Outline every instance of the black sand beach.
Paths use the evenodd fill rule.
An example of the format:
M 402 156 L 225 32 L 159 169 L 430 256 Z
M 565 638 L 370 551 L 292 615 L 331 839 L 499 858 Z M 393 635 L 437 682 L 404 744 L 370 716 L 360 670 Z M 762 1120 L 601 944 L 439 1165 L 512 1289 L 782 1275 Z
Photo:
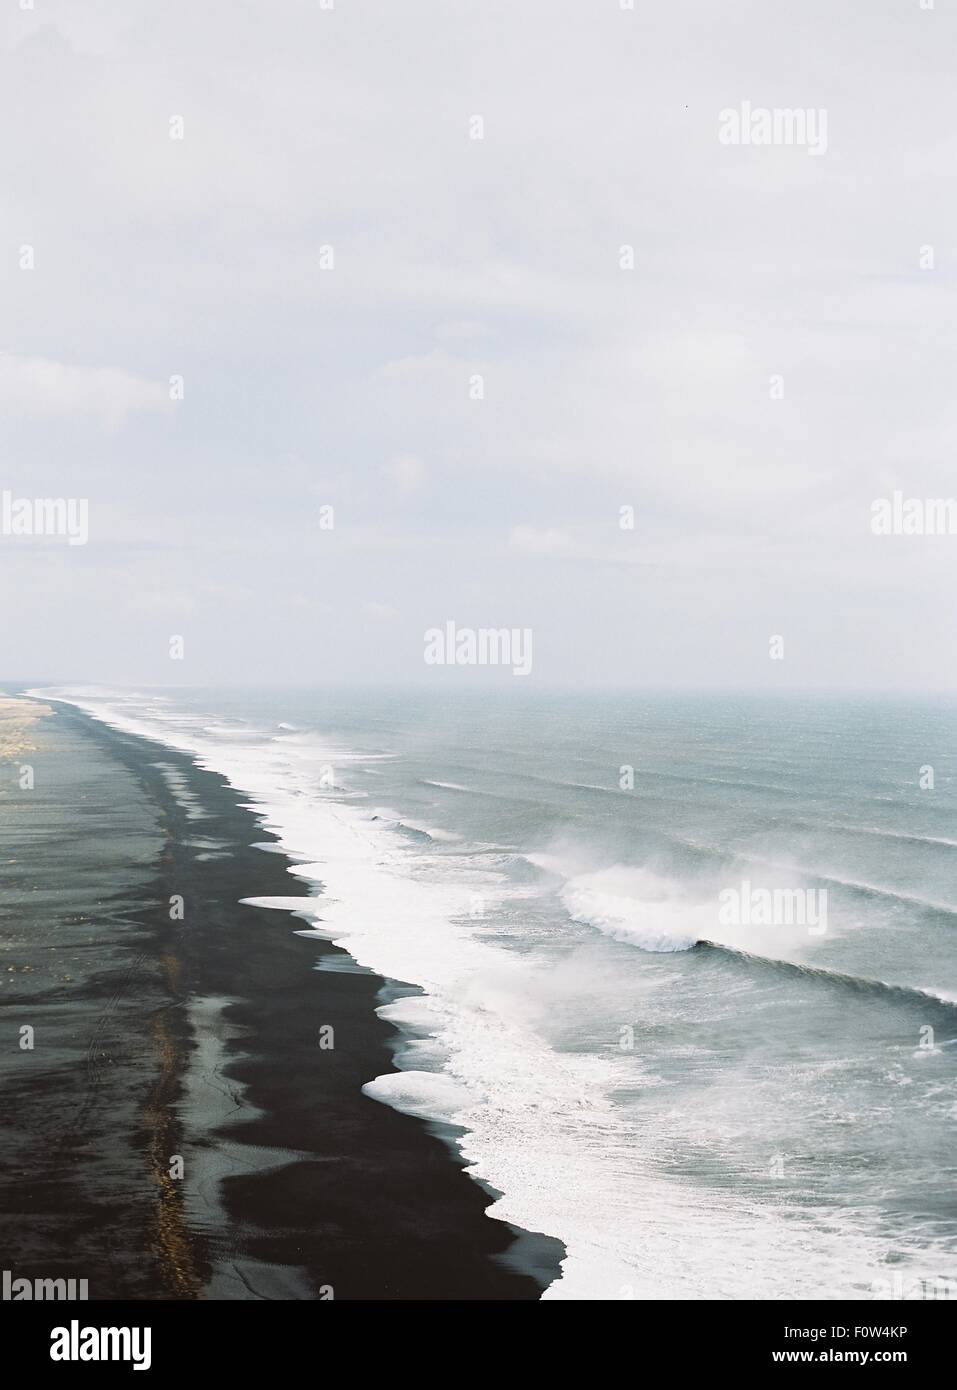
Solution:
M 0 1081 L 5 1099 L 0 1155 L 0 1264 L 19 1278 L 87 1278 L 90 1299 L 535 1299 L 557 1274 L 563 1247 L 555 1240 L 521 1233 L 485 1215 L 490 1199 L 430 1127 L 361 1095 L 362 1083 L 390 1070 L 393 1030 L 373 1010 L 400 987 L 350 966 L 351 957 L 332 944 L 296 935 L 288 914 L 239 903 L 243 897 L 297 894 L 298 884 L 258 823 L 221 777 L 197 769 L 188 757 L 113 731 L 60 705 L 35 731 L 34 790 L 19 789 L 19 759 L 2 764 L 0 883 Z M 334 1029 L 334 1048 L 320 1048 L 320 1028 Z M 33 1049 L 21 1047 L 22 1027 L 34 1028 Z M 171 919 L 171 899 L 183 899 L 183 920 Z

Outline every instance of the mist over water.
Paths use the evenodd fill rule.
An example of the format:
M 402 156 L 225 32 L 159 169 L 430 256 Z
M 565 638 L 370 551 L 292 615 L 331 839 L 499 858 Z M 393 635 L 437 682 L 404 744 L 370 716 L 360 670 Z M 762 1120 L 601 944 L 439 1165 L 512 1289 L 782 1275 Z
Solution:
M 383 1004 L 382 1012 L 401 1027 L 400 1075 L 368 1079 L 367 1094 L 432 1120 L 453 1121 L 475 1176 L 502 1194 L 493 1214 L 565 1240 L 569 1258 L 546 1297 L 835 1298 L 881 1296 L 894 1280 L 957 1280 L 954 1144 L 957 1123 L 957 789 L 952 748 L 954 702 L 675 696 L 304 692 L 125 692 L 49 690 L 117 726 L 188 750 L 242 789 L 297 862 L 288 893 L 315 893 L 314 913 L 289 925 L 339 940 L 360 964 L 425 992 Z M 827 894 L 825 927 L 721 916 L 722 894 L 765 891 Z

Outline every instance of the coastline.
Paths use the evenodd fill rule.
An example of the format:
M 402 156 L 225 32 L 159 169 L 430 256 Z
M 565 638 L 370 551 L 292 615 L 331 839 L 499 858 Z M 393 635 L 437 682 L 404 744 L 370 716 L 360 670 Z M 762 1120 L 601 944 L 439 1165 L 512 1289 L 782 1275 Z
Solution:
M 67 1040 L 44 1081 L 51 1146 L 41 1194 L 20 1208 L 21 1247 L 8 1263 L 17 1275 L 90 1277 L 90 1297 L 432 1299 L 536 1299 L 558 1273 L 563 1247 L 556 1240 L 519 1231 L 484 1214 L 492 1201 L 432 1126 L 362 1095 L 362 1084 L 395 1069 L 390 1052 L 398 1031 L 374 1012 L 384 999 L 417 992 L 357 967 L 341 946 L 296 934 L 287 915 L 242 899 L 298 896 L 287 858 L 224 777 L 198 768 L 188 755 L 115 730 L 66 705 L 45 721 L 37 788 L 44 800 L 20 803 L 25 817 L 72 817 L 74 855 L 82 861 L 92 784 L 98 788 L 97 829 L 116 862 L 100 866 L 107 881 L 120 863 L 131 878 L 120 912 L 100 885 L 87 906 L 76 902 L 75 878 L 61 886 L 62 908 L 39 948 L 55 969 L 72 916 L 83 918 L 89 975 L 35 985 L 24 971 L 18 992 L 3 994 L 8 1029 L 45 1008 L 55 1008 Z M 90 1095 L 82 1141 L 67 1143 L 64 1118 L 82 1066 Z M 41 886 L 60 842 L 52 832 L 30 872 Z M 3 1228 L 12 1227 L 23 1182 L 15 1179 L 3 1205 Z M 123 1192 L 129 1217 L 103 1232 L 101 1219 Z M 24 1143 L 30 1139 L 37 1086 L 24 1084 Z M 72 807 L 63 795 L 66 768 L 83 768 Z M 111 1181 L 88 1181 L 106 1151 L 117 1170 Z M 113 914 L 107 960 L 98 959 L 104 911 Z M 62 1221 L 77 1186 L 86 1195 L 76 1219 Z M 320 1028 L 332 1029 L 333 1047 L 320 1047 Z M 24 943 L 12 933 L 3 946 L 24 952 Z M 83 1225 L 80 1238 L 68 1243 L 69 1226 Z M 182 1158 L 182 1178 L 171 1174 L 175 1155 Z M 31 1252 L 31 1232 L 46 1232 Z M 70 1170 L 55 1157 L 70 1151 Z

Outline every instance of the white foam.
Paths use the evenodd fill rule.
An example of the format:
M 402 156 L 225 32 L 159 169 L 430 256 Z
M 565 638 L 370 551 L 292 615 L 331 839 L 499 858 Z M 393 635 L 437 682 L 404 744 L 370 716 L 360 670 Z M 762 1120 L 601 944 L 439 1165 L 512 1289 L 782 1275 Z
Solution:
M 240 903 L 262 908 L 292 912 L 311 917 L 318 917 L 319 902 L 314 896 L 305 896 L 268 895 L 246 897 L 239 899 Z
M 690 949 L 701 939 L 713 935 L 716 913 L 714 904 L 693 904 L 674 890 L 675 886 L 641 870 L 614 868 L 576 876 L 562 889 L 562 899 L 573 920 L 592 925 L 613 938 L 647 951 L 670 952 Z
M 836 1231 L 815 1223 L 816 1215 L 761 1207 L 723 1188 L 719 1193 L 659 1176 L 670 1135 L 656 1132 L 610 1099 L 619 1085 L 636 1086 L 637 1059 L 624 1060 L 611 1043 L 606 1053 L 558 1052 L 545 1041 L 551 989 L 547 967 L 531 953 L 508 953 L 482 939 L 482 926 L 468 916 L 476 892 L 490 899 L 505 891 L 503 875 L 471 856 L 414 845 L 348 802 L 318 790 L 315 765 L 302 758 L 302 743 L 294 736 L 257 745 L 203 735 L 200 720 L 171 723 L 156 697 L 67 692 L 31 693 L 76 704 L 114 727 L 181 749 L 246 793 L 259 818 L 293 860 L 291 876 L 322 887 L 314 931 L 345 946 L 357 963 L 425 991 L 380 1008 L 382 1016 L 436 1041 L 419 1056 L 442 1070 L 416 1069 L 370 1079 L 363 1090 L 378 1101 L 464 1127 L 461 1149 L 473 1175 L 504 1195 L 488 1211 L 514 1225 L 560 1238 L 568 1249 L 561 1278 L 546 1291 L 545 1298 L 841 1298 L 879 1272 L 884 1251 L 848 1220 Z M 617 870 L 565 872 L 557 858 L 546 869 L 559 877 L 569 910 L 632 942 L 658 942 L 652 949 L 679 950 L 705 932 L 687 914 L 695 905 L 660 880 L 625 881 Z M 301 897 L 253 899 L 261 905 L 302 912 Z
M 380 1076 L 362 1086 L 363 1093 L 398 1110 L 432 1120 L 450 1122 L 473 1102 L 471 1091 L 446 1073 L 406 1070 Z
M 766 924 L 724 920 L 721 892 L 738 887 L 734 882 L 672 880 L 645 868 L 621 864 L 580 872 L 561 855 L 533 854 L 525 858 L 552 876 L 566 877 L 559 894 L 571 919 L 586 924 L 621 942 L 649 952 L 660 953 L 686 951 L 703 941 L 777 960 L 802 961 L 814 939 L 802 922 Z
M 399 831 L 408 830 L 420 833 L 437 842 L 455 843 L 461 840 L 461 836 L 452 832 L 433 827 L 427 824 L 399 813 L 389 808 L 376 808 L 370 813 L 370 817 L 377 818 L 387 824 L 392 828 Z

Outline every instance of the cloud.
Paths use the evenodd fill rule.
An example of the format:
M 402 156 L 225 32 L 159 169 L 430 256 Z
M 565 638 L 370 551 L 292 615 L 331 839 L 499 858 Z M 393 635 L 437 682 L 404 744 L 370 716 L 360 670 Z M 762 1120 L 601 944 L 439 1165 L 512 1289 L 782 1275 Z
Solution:
M 32 417 L 93 418 L 107 431 L 117 431 L 131 413 L 163 411 L 172 407 L 167 384 L 150 381 L 122 369 L 75 366 L 40 357 L 25 358 L 0 353 L 0 406 L 7 415 L 17 413 Z
M 244 585 L 222 584 L 214 582 L 208 582 L 201 585 L 201 591 L 213 597 L 239 602 L 245 602 L 255 597 L 253 590 Z
M 132 589 L 124 598 L 124 607 L 127 612 L 153 617 L 173 620 L 192 617 L 200 610 L 196 595 L 187 589 L 173 586 L 166 587 L 153 578 L 151 585 Z
M 469 342 L 482 339 L 490 336 L 492 330 L 483 322 L 468 320 L 457 320 L 438 324 L 435 329 L 435 336 L 442 342 Z
M 601 679 L 709 684 L 724 668 L 744 684 L 769 680 L 765 635 L 787 626 L 807 663 L 787 667 L 790 680 L 941 686 L 957 674 L 957 646 L 927 636 L 947 629 L 952 589 L 949 547 L 877 545 L 867 530 L 870 501 L 898 487 L 916 497 L 950 494 L 957 416 L 951 389 L 954 185 L 943 176 L 956 144 L 934 117 L 950 100 L 955 12 L 871 6 L 865 43 L 827 0 L 808 0 L 787 24 L 753 0 L 736 26 L 708 1 L 595 15 L 575 0 L 452 6 L 433 0 L 322 8 L 313 0 L 244 0 L 222 15 L 191 0 L 36 0 L 35 15 L 10 2 L 0 13 L 0 123 L 28 134 L 0 145 L 9 255 L 0 259 L 6 359 L 0 358 L 0 438 L 20 495 L 89 495 L 95 546 L 4 554 L 25 604 L 46 567 L 45 618 L 22 625 L 15 648 L 25 669 L 85 663 L 85 633 L 117 679 L 156 675 L 134 634 L 112 630 L 111 592 L 187 589 L 199 602 L 191 623 L 190 676 L 240 681 L 249 674 L 248 613 L 229 595 L 253 584 L 275 679 L 325 677 L 328 653 L 301 632 L 329 627 L 343 679 L 418 679 L 422 652 L 403 633 L 430 626 L 437 593 L 454 613 L 529 613 L 544 636 L 536 679 Z M 722 147 L 716 113 L 746 98 L 765 105 L 829 108 L 829 152 L 812 161 L 792 149 Z M 166 400 L 171 372 L 187 379 L 185 408 Z M 37 270 L 19 272 L 15 248 L 35 244 Z M 468 117 L 485 115 L 485 140 L 468 140 Z M 321 505 L 335 505 L 335 530 L 319 530 Z M 618 530 L 621 506 L 634 507 L 635 532 Z M 335 269 L 318 268 L 321 244 L 335 246 Z M 936 268 L 919 269 L 923 244 L 936 245 Z M 365 594 L 390 595 L 352 622 Z M 882 641 L 872 640 L 875 597 L 881 601 Z M 169 117 L 182 113 L 185 138 L 170 139 Z
M 398 616 L 398 609 L 389 604 L 372 601 L 363 602 L 362 609 L 366 616 L 379 621 L 388 621 Z
M 131 22 L 122 9 L 104 0 L 88 0 L 81 6 L 74 5 L 68 0 L 44 0 L 35 9 L 24 4 L 10 6 L 14 14 L 5 16 L 0 31 L 0 45 L 5 48 L 14 49 L 48 33 L 54 33 L 77 54 L 96 56 L 114 55 L 122 50 L 119 41 L 122 30 Z
M 425 467 L 421 460 L 415 456 L 406 454 L 398 456 L 387 464 L 384 471 L 400 493 L 410 493 L 420 489 L 425 477 Z
M 610 527 L 600 528 L 591 527 L 569 528 L 538 528 L 528 525 L 517 525 L 509 534 L 509 549 L 515 553 L 536 558 L 588 562 L 606 565 L 637 565 L 653 563 L 644 548 L 638 546 L 634 531 L 615 533 L 620 543 L 615 545 L 608 538 Z

